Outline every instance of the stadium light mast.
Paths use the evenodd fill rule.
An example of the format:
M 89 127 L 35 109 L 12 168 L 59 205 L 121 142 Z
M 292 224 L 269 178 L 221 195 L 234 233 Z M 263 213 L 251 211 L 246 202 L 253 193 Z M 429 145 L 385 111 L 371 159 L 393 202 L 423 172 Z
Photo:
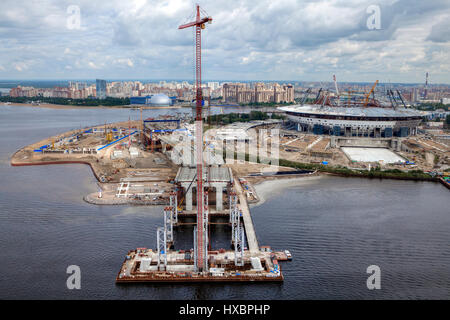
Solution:
M 204 216 L 208 212 L 207 208 L 207 204 L 204 199 L 203 178 L 203 143 L 202 108 L 202 102 L 201 69 L 201 30 L 205 28 L 205 23 L 212 23 L 212 18 L 208 16 L 201 17 L 200 12 L 200 7 L 197 3 L 196 8 L 196 20 L 180 26 L 177 29 L 183 29 L 191 27 L 195 28 L 196 37 L 195 42 L 195 73 L 196 77 L 195 81 L 196 105 L 195 131 L 196 160 L 197 173 L 196 177 L 197 181 L 197 225 L 195 238 L 196 264 L 197 271 L 200 272 L 207 270 L 208 251 L 207 248 L 207 233 L 208 223 Z

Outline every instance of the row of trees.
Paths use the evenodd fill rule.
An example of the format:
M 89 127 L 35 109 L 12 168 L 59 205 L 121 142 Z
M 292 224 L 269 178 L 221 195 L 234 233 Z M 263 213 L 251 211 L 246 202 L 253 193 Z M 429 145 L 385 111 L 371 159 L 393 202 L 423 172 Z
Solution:
M 223 125 L 232 123 L 237 122 L 248 122 L 254 120 L 266 120 L 270 118 L 273 119 L 284 119 L 285 117 L 281 115 L 274 113 L 270 116 L 268 113 L 259 111 L 252 111 L 249 113 L 236 113 L 222 114 L 212 115 L 208 117 L 208 123 L 214 123 Z
M 107 106 L 130 105 L 130 98 L 121 98 L 107 97 L 104 99 L 86 98 L 88 99 L 70 99 L 66 98 L 46 97 L 14 97 L 6 96 L 4 97 L 0 97 L 0 102 L 23 103 L 28 103 L 32 101 L 60 105 L 90 106 Z
M 420 104 L 417 106 L 415 107 L 419 110 L 426 111 L 434 111 L 440 109 L 444 109 L 445 111 L 449 111 L 449 105 L 448 105 L 441 103 L 423 103 L 425 104 Z
M 434 180 L 434 178 L 421 170 L 404 171 L 397 169 L 387 169 L 383 170 L 379 167 L 373 168 L 370 171 L 366 170 L 355 170 L 342 166 L 335 166 L 312 163 L 304 163 L 283 159 L 278 159 L 280 166 L 293 168 L 301 170 L 317 170 L 321 172 L 326 172 L 336 174 L 343 176 L 368 177 L 371 178 L 383 178 L 423 180 Z M 247 162 L 251 160 L 248 152 L 243 155 L 235 152 L 231 155 L 234 159 L 238 159 L 238 156 L 243 156 Z M 256 163 L 268 162 L 272 159 L 267 158 L 263 159 L 258 156 L 256 159 Z M 230 159 L 228 152 L 224 157 L 225 161 L 227 157 Z
M 274 107 L 282 105 L 292 105 L 296 103 L 294 102 L 282 102 L 278 103 L 272 102 L 251 102 L 249 103 L 240 103 L 241 106 L 253 106 L 270 107 Z

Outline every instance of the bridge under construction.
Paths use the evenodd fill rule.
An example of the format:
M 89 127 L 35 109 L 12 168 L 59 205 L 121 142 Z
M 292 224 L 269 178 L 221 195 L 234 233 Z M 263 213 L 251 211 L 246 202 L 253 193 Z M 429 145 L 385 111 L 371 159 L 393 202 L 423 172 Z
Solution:
M 282 252 L 273 252 L 267 247 L 262 251 L 258 244 L 246 198 L 239 181 L 228 176 L 220 168 L 216 170 L 204 164 L 203 154 L 204 150 L 202 107 L 203 102 L 201 78 L 201 32 L 207 23 L 211 23 L 213 19 L 196 5 L 196 16 L 195 21 L 179 26 L 180 29 L 195 27 L 195 98 L 196 96 L 194 146 L 195 172 L 188 170 L 185 174 L 182 167 L 177 175 L 182 181 L 186 199 L 186 211 L 193 212 L 192 194 L 195 186 L 196 221 L 194 229 L 194 242 L 193 249 L 187 252 L 183 250 L 174 251 L 174 230 L 185 216 L 182 212 L 184 207 L 178 203 L 178 194 L 174 191 L 170 196 L 170 204 L 164 208 L 163 227 L 157 228 L 157 249 L 138 248 L 128 253 L 116 279 L 117 283 L 130 282 L 175 282 L 244 281 L 282 281 L 283 277 L 278 262 L 280 260 L 287 260 L 289 254 Z M 215 190 L 216 214 L 223 214 L 228 217 L 228 223 L 231 228 L 231 245 L 233 250 L 210 250 L 210 227 L 211 221 L 209 191 L 213 186 Z M 149 128 L 142 123 L 142 137 L 149 141 L 153 152 L 156 146 L 153 135 L 162 129 L 156 127 L 161 120 L 148 120 L 153 126 Z M 223 211 L 222 200 L 224 186 L 228 188 L 228 210 Z M 179 122 L 171 121 L 175 126 L 171 131 L 180 130 Z M 247 238 L 248 250 L 245 245 Z M 187 180 L 181 177 L 188 176 Z
M 196 214 L 192 211 L 179 210 L 179 206 L 176 193 L 171 193 L 170 205 L 164 208 L 163 225 L 157 232 L 157 249 L 138 248 L 128 253 L 116 279 L 117 283 L 138 282 L 222 282 L 265 281 L 283 281 L 284 278 L 280 268 L 279 262 L 289 260 L 289 252 L 272 252 L 269 246 L 260 247 L 257 239 L 246 196 L 238 179 L 234 177 L 229 199 L 229 209 L 208 213 L 208 226 L 217 222 L 211 221 L 217 217 L 227 217 L 227 222 L 220 224 L 227 224 L 231 230 L 230 244 L 233 250 L 208 250 L 205 258 L 207 262 L 206 270 L 198 271 L 195 261 L 196 255 L 195 244 L 193 249 L 187 251 L 170 249 L 176 246 L 174 242 L 174 231 L 177 227 L 186 224 L 183 220 Z M 197 231 L 194 227 L 194 239 Z M 206 198 L 209 192 L 205 192 Z

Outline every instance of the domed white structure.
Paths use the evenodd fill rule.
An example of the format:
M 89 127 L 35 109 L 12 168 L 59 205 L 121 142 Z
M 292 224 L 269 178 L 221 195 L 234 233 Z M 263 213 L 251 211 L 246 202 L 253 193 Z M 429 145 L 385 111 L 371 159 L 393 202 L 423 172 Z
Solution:
M 159 93 L 161 94 L 156 94 L 150 97 L 150 105 L 164 106 L 168 106 L 171 105 L 171 100 L 167 95 L 163 94 Z

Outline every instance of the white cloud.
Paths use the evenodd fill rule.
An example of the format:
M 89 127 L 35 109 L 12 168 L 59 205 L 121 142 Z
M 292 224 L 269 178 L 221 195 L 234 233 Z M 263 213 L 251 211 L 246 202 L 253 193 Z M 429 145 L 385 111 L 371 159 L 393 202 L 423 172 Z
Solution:
M 100 69 L 99 66 L 97 66 L 94 62 L 90 61 L 88 64 L 89 67 L 93 69 Z
M 26 62 L 16 62 L 12 64 L 14 65 L 13 66 L 16 71 L 21 72 L 27 70 L 29 68 L 29 64 Z
M 394 81 L 422 82 L 422 74 L 427 71 L 435 74 L 434 81 L 450 83 L 449 35 L 450 3 L 444 0 L 432 1 L 380 0 L 382 29 L 369 31 L 366 26 L 366 8 L 373 4 L 372 0 L 321 1 L 269 0 L 252 1 L 204 0 L 201 5 L 213 18 L 213 23 L 203 31 L 203 55 L 204 79 L 328 80 L 334 72 L 341 81 L 372 81 L 376 78 Z M 129 1 L 113 0 L 97 3 L 90 0 L 79 0 L 75 2 L 80 8 L 82 29 L 69 31 L 66 27 L 67 9 L 74 1 L 31 1 L 1 0 L 0 5 L 0 60 L 3 66 L 12 66 L 0 70 L 0 78 L 43 77 L 56 78 L 62 75 L 66 78 L 130 78 L 130 71 L 137 78 L 193 78 L 193 30 L 177 30 L 178 25 L 184 23 L 193 12 L 194 0 Z
M 121 58 L 123 59 L 119 59 L 115 60 L 115 63 L 120 65 L 124 65 L 129 67 L 133 67 L 134 65 L 133 61 L 132 60 L 128 58 L 125 59 Z

